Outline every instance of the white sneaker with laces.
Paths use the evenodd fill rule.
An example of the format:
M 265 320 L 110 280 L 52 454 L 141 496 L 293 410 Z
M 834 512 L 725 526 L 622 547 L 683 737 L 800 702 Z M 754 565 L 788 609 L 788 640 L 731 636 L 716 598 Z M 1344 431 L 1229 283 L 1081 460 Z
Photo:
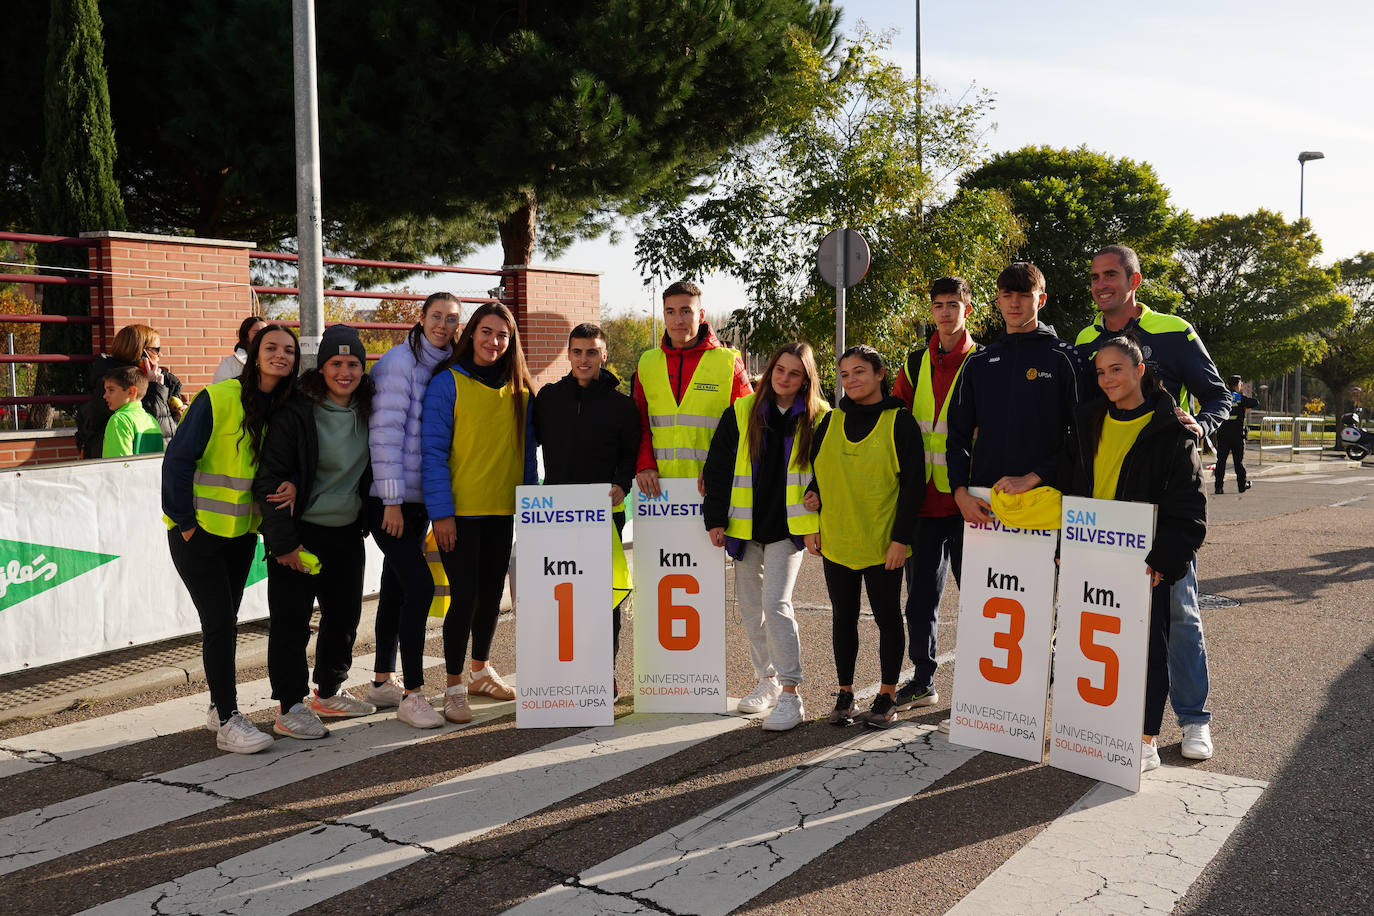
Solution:
M 207 730 L 217 733 L 222 725 L 216 706 L 212 702 L 209 706 L 207 714 L 206 726 Z
M 221 750 L 229 752 L 247 754 L 259 752 L 272 746 L 274 742 L 272 737 L 258 729 L 254 724 L 236 712 L 230 719 L 216 730 L 216 745 Z
M 783 692 L 777 700 L 776 705 L 762 723 L 762 729 L 768 731 L 784 731 L 792 729 L 804 721 L 804 707 L 800 696 L 795 693 Z
M 437 728 L 443 725 L 444 717 L 432 707 L 423 692 L 418 691 L 404 696 L 398 705 L 396 716 L 398 720 L 409 726 L 420 729 Z
M 378 708 L 387 708 L 399 706 L 405 695 L 403 687 L 394 677 L 381 685 L 371 684 L 366 692 L 366 701 Z
M 1192 723 L 1183 726 L 1183 737 L 1181 745 L 1181 753 L 1184 758 L 1202 760 L 1209 759 L 1213 756 L 1214 748 L 1210 733 L 1210 727 L 1208 723 Z
M 749 714 L 767 711 L 776 705 L 782 693 L 781 687 L 775 678 L 766 678 L 760 680 L 755 688 L 747 695 L 739 701 L 738 708 L 739 712 Z
M 309 708 L 319 718 L 345 718 L 369 715 L 376 712 L 376 707 L 372 703 L 360 700 L 343 691 L 327 698 L 321 698 L 316 690 L 310 698 Z
M 324 726 L 319 717 L 303 702 L 298 702 L 291 707 L 289 711 L 278 715 L 274 722 L 273 731 L 278 735 L 305 740 L 312 740 L 327 737 L 330 733 L 328 728 Z
M 1150 771 L 1157 768 L 1161 765 L 1161 759 L 1156 744 L 1142 742 L 1140 760 L 1142 773 Z

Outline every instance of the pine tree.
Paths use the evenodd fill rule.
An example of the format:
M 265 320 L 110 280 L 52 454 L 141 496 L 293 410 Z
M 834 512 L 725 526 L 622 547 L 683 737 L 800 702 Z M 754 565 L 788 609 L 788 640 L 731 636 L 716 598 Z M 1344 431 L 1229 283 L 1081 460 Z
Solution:
M 121 195 L 114 176 L 116 150 L 103 55 L 102 27 L 97 0 L 52 0 L 48 31 L 48 53 L 45 75 L 44 142 L 37 211 L 40 232 L 74 236 L 83 231 L 122 229 L 127 225 Z M 39 350 L 45 353 L 90 353 L 91 334 L 89 325 L 43 325 Z M 43 365 L 35 391 L 45 393 L 78 393 L 84 391 L 85 365 Z M 88 288 L 47 287 L 43 297 L 44 314 L 89 315 L 90 295 Z M 38 253 L 42 264 L 76 269 L 67 276 L 85 277 L 79 270 L 88 266 L 86 249 L 46 245 Z M 39 425 L 51 426 L 51 411 L 38 410 L 30 414 Z

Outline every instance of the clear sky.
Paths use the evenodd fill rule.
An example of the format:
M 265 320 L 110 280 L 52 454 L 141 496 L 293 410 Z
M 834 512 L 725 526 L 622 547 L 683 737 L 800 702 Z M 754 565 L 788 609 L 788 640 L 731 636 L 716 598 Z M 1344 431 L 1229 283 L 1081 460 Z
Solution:
M 986 138 L 991 153 L 1034 144 L 1088 148 L 1152 163 L 1176 205 L 1200 217 L 1266 208 L 1298 217 L 1299 151 L 1321 150 L 1328 158 L 1307 164 L 1304 212 L 1324 243 L 1323 263 L 1374 248 L 1374 4 L 1366 0 L 1204 0 L 1111 4 L 1081 0 L 1029 3 L 1006 0 L 925 0 L 922 7 L 922 61 L 925 78 L 957 96 L 972 83 L 995 93 L 994 128 Z M 644 311 L 657 302 L 634 267 L 632 232 L 616 247 L 603 240 L 577 244 L 556 264 L 602 271 L 602 299 L 609 312 Z M 874 31 L 895 30 L 889 54 L 910 71 L 914 65 L 914 0 L 851 0 L 842 3 L 844 32 L 852 34 L 860 20 Z M 716 313 L 748 304 L 742 287 L 724 278 L 706 278 L 707 308 Z M 500 247 L 487 247 L 466 260 L 475 267 L 499 264 Z

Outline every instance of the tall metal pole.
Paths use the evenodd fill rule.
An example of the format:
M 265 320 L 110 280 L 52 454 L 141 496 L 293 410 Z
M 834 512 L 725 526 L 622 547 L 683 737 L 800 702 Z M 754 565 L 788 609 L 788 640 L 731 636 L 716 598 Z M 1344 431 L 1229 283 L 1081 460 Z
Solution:
M 322 216 L 320 181 L 314 0 L 293 0 L 293 33 L 295 156 L 299 273 L 298 282 L 302 367 L 314 367 L 324 323 L 323 298 L 323 273 Z
M 1293 395 L 1293 423 L 1291 439 L 1291 449 L 1297 449 L 1300 445 L 1300 435 L 1298 419 L 1302 412 L 1302 360 L 1301 356 L 1294 372 Z M 1306 160 L 1299 156 L 1300 172 L 1300 199 L 1299 214 L 1300 222 L 1303 218 L 1304 189 L 1305 179 L 1305 164 Z

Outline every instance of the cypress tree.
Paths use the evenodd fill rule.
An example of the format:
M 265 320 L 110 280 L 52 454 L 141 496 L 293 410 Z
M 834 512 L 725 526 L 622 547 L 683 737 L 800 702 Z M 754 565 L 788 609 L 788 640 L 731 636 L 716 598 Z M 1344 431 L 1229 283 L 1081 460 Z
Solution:
M 44 144 L 37 207 L 40 232 L 74 236 L 83 231 L 124 229 L 127 224 L 121 194 L 114 177 L 116 149 L 104 60 L 102 25 L 97 0 L 52 0 L 49 14 L 44 106 Z M 42 325 L 40 353 L 91 353 L 90 325 Z M 40 366 L 34 393 L 80 393 L 85 391 L 85 364 Z M 44 314 L 90 315 L 90 291 L 85 288 L 48 286 L 43 293 Z M 86 249 L 45 245 L 38 251 L 41 264 L 80 269 L 89 266 Z M 31 425 L 51 426 L 51 410 L 31 410 Z M 64 276 L 85 277 L 84 273 L 63 271 Z

